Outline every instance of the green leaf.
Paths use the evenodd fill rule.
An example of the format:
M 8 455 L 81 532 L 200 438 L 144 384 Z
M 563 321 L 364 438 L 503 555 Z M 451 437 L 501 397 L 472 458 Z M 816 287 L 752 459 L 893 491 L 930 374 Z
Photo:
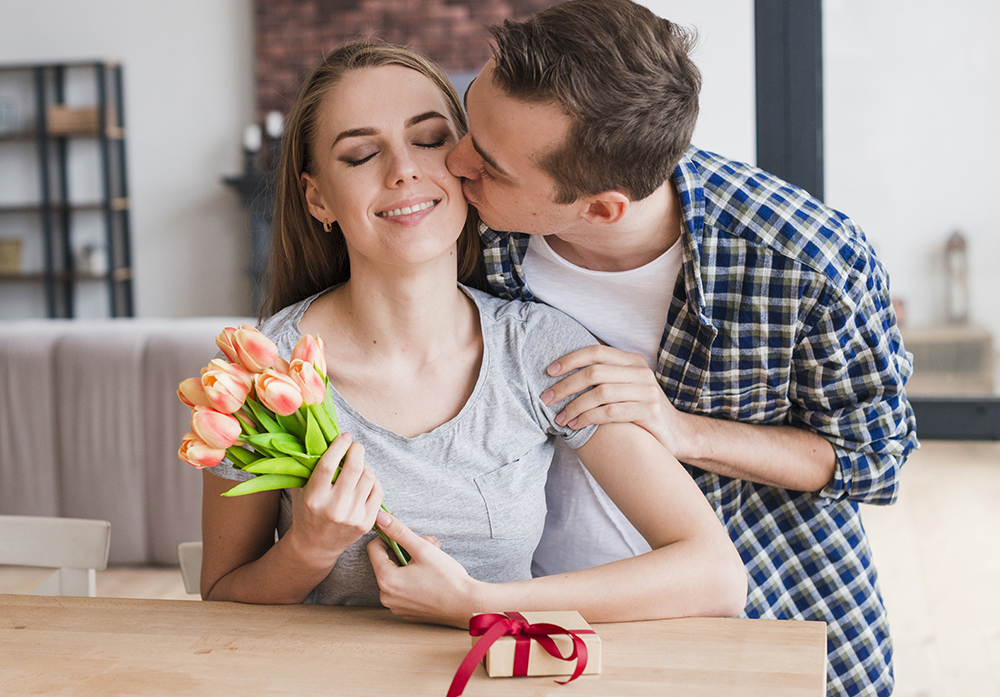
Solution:
M 327 390 L 324 397 L 323 406 L 326 412 L 327 417 L 332 421 L 335 430 L 339 433 L 339 425 L 336 407 L 332 395 L 332 390 L 327 380 Z
M 313 469 L 320 458 L 320 456 L 316 456 L 303 453 L 287 453 L 288 456 L 294 459 L 307 467 L 311 470 Z
M 246 402 L 262 427 L 269 433 L 280 433 L 285 432 L 275 420 L 273 413 L 262 404 L 248 396 Z
M 223 493 L 223 497 L 231 497 L 272 490 L 291 488 L 299 488 L 305 485 L 308 479 L 295 476 L 279 474 L 264 474 L 243 482 Z
M 247 449 L 243 447 L 234 445 L 225 451 L 236 468 L 242 469 L 245 465 L 249 465 L 258 460 L 263 456 L 253 451 Z
M 309 405 L 308 410 L 316 420 L 322 431 L 327 443 L 332 443 L 340 433 L 338 425 L 335 420 L 331 417 L 324 404 L 319 404 Z
M 265 433 L 245 438 L 244 440 L 254 446 L 276 451 L 286 454 L 293 455 L 297 453 L 304 453 L 303 447 L 299 440 L 290 434 L 282 432 L 276 432 L 272 433 Z
M 306 410 L 306 415 L 307 421 L 304 440 L 306 453 L 313 456 L 320 456 L 325 452 L 329 445 L 325 438 L 321 428 L 316 419 L 312 410 Z
M 302 424 L 301 420 L 297 414 L 287 416 L 275 415 L 275 418 L 282 430 L 295 436 L 300 440 L 304 439 L 306 431 Z
M 243 467 L 244 471 L 255 474 L 277 474 L 290 475 L 298 477 L 309 478 L 312 472 L 310 468 L 300 463 L 291 457 L 279 457 L 277 458 L 264 458 Z

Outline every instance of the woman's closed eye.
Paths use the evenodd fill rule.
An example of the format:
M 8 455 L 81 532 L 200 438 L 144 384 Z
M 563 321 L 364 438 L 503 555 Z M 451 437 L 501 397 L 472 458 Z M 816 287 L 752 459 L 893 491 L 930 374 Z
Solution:
M 345 155 L 339 159 L 350 167 L 355 167 L 363 164 L 371 160 L 378 152 L 377 150 L 369 153 L 361 153 L 349 155 Z
M 437 149 L 443 147 L 446 143 L 449 137 L 443 136 L 431 142 L 417 142 L 414 144 L 421 148 L 432 149 Z
M 356 167 L 364 164 L 369 161 L 377 155 L 380 151 L 376 150 L 371 152 L 353 153 L 343 156 L 340 160 L 350 167 Z M 439 149 L 445 146 L 449 139 L 447 135 L 439 137 L 440 138 L 415 141 L 413 145 L 422 149 L 433 150 Z

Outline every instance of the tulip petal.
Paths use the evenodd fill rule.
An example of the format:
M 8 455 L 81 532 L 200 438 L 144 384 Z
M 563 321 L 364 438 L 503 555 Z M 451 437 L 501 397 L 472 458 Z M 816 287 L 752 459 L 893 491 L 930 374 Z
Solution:
M 255 373 L 261 373 L 265 370 L 272 367 L 278 355 L 277 347 L 272 341 L 255 328 L 242 324 L 236 331 L 234 335 L 234 345 L 237 352 L 240 364 L 249 371 Z

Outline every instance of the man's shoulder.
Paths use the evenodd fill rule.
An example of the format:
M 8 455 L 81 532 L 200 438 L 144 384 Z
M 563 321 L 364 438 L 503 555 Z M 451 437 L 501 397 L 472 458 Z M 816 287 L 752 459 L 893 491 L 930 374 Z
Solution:
M 758 253 L 773 254 L 803 265 L 827 277 L 841 287 L 850 283 L 849 277 L 872 263 L 874 254 L 863 232 L 849 217 L 820 201 L 804 190 L 752 165 L 729 159 L 711 152 L 691 149 L 686 160 L 690 175 L 697 179 L 704 192 L 704 243 L 712 243 L 712 235 L 757 248 Z

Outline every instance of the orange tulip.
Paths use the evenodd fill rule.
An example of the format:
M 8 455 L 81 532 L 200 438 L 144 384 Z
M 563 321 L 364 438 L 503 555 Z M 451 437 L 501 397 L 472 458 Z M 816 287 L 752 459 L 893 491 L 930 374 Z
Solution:
M 178 453 L 180 459 L 197 468 L 202 468 L 215 466 L 225 458 L 225 450 L 212 448 L 194 434 L 190 432 L 183 437 Z
M 204 369 L 200 380 L 209 404 L 213 409 L 227 414 L 231 414 L 238 410 L 246 400 L 253 383 L 252 374 L 240 366 L 218 359 L 213 359 L 208 366 Z
M 177 394 L 181 402 L 192 408 L 199 406 L 210 406 L 211 402 L 206 393 L 202 381 L 198 378 L 188 378 L 181 382 L 178 387 Z
M 237 351 L 234 342 L 234 338 L 236 329 L 232 327 L 227 327 L 216 337 L 216 344 L 222 351 L 230 362 L 236 362 L 239 360 Z
M 324 344 L 319 336 L 303 335 L 298 341 L 295 346 L 292 353 L 292 360 L 299 359 L 314 365 L 317 372 L 321 375 L 326 375 L 327 371 L 327 366 L 324 348 Z
M 293 359 L 290 364 L 289 375 L 298 387 L 302 395 L 303 403 L 308 405 L 322 403 L 326 394 L 326 384 L 313 363 L 300 359 Z
M 207 407 L 195 407 L 192 413 L 191 424 L 194 433 L 211 448 L 225 450 L 237 442 L 241 433 L 241 426 L 239 421 L 234 417 Z
M 254 381 L 257 397 L 266 407 L 277 414 L 284 416 L 289 416 L 299 409 L 303 402 L 303 394 L 293 379 L 276 371 L 271 367 L 256 375 Z
M 238 355 L 238 360 L 241 365 L 252 373 L 261 373 L 265 370 L 272 367 L 278 354 L 277 348 L 273 342 L 256 329 L 248 325 L 242 324 L 234 333 L 232 342 Z

